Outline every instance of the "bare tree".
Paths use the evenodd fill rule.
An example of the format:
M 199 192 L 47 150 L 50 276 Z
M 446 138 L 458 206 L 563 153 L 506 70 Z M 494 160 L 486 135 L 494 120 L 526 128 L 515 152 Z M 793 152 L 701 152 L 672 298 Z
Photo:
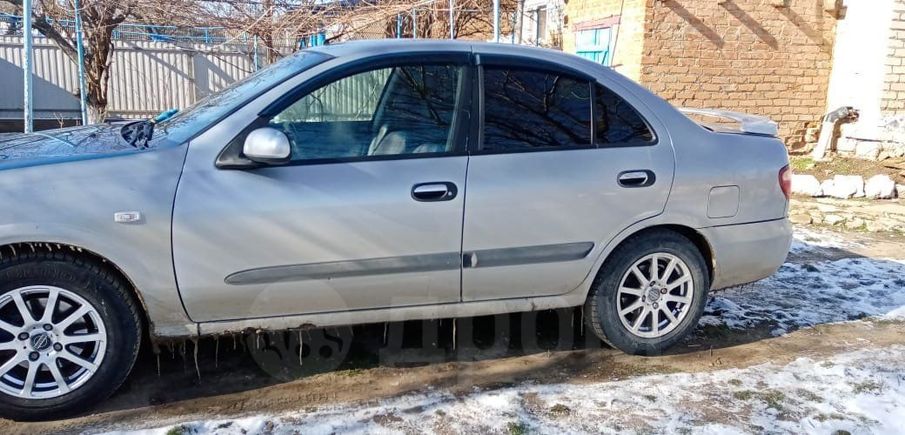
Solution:
M 297 48 L 298 41 L 305 37 L 322 31 L 328 27 L 350 8 L 340 1 L 308 0 L 208 0 L 203 2 L 183 0 L 185 7 L 179 12 L 170 12 L 166 18 L 169 23 L 191 26 L 215 26 L 220 28 L 233 40 L 248 42 L 256 41 L 266 63 L 272 62 L 287 52 Z M 160 10 L 156 15 L 142 18 L 148 21 L 161 17 Z
M 363 37 L 397 37 L 397 31 L 401 30 L 401 37 L 436 38 L 448 38 L 450 34 L 449 0 L 383 0 L 359 2 L 354 8 L 332 22 L 333 26 L 332 39 L 357 39 Z M 456 39 L 488 39 L 492 36 L 493 23 L 492 2 L 485 0 L 454 0 L 453 26 Z M 518 0 L 501 0 L 501 23 L 503 33 L 511 31 L 511 17 L 516 9 Z
M 106 116 L 109 70 L 113 45 L 113 30 L 134 14 L 138 0 L 85 0 L 81 2 L 79 11 L 83 23 L 84 59 L 89 117 L 90 122 L 101 122 Z M 35 29 L 55 43 L 74 62 L 78 62 L 75 27 L 70 25 L 74 17 L 74 4 L 69 0 L 38 0 L 33 10 L 33 24 Z M 22 0 L 0 0 L 15 6 L 21 11 Z

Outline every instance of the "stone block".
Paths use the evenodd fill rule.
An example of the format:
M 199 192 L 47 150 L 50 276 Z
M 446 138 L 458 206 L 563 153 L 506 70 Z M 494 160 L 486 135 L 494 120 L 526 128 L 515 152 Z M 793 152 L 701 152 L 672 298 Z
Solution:
M 879 155 L 882 150 L 882 145 L 880 142 L 866 141 L 858 141 L 854 152 L 854 156 L 858 158 L 870 160 L 877 160 Z
M 846 137 L 838 138 L 836 145 L 836 149 L 839 154 L 846 155 L 850 155 L 854 154 L 857 145 L 859 141 L 855 139 Z
M 831 215 L 826 215 L 824 218 L 824 222 L 828 225 L 837 225 L 844 222 L 845 221 L 844 217 L 838 215 L 830 214 Z
M 866 220 L 865 226 L 866 230 L 870 232 L 877 232 L 890 231 L 897 227 L 898 223 L 894 220 L 882 218 Z
M 854 217 L 853 218 L 846 220 L 844 224 L 845 228 L 852 230 L 860 229 L 865 226 L 865 222 L 862 218 Z
M 794 213 L 789 216 L 789 220 L 794 224 L 799 225 L 806 225 L 812 223 L 812 218 L 810 214 L 804 213 Z
M 870 199 L 891 199 L 895 197 L 896 191 L 896 186 L 894 181 L 887 175 L 876 175 L 867 180 L 864 188 L 865 196 Z
M 824 181 L 821 186 L 824 195 L 830 196 L 834 198 L 847 199 L 854 197 L 864 197 L 864 182 L 862 176 L 855 176 L 837 175 L 831 180 Z
M 792 192 L 796 194 L 804 195 L 814 197 L 822 196 L 821 184 L 814 175 L 794 174 L 793 175 L 791 184 Z
M 882 144 L 882 150 L 881 154 L 886 153 L 891 158 L 896 158 L 900 157 L 905 156 L 905 143 L 897 142 L 887 141 Z

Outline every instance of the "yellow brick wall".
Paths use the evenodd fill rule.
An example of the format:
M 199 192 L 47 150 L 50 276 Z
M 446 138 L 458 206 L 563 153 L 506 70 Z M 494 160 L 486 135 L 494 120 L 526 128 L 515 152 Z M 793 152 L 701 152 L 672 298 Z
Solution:
M 625 0 L 614 62 L 618 71 L 639 82 L 677 106 L 720 108 L 768 116 L 780 124 L 780 134 L 790 147 L 800 146 L 806 127 L 819 122 L 825 108 L 832 57 L 836 18 L 834 13 L 824 10 L 824 1 L 804 0 L 660 0 Z M 564 50 L 574 52 L 574 26 L 578 23 L 619 14 L 622 0 L 570 0 L 565 8 L 568 21 L 564 37 Z
M 812 0 L 787 0 L 784 7 L 777 7 L 774 0 L 651 0 L 647 10 L 641 82 L 663 97 L 680 106 L 723 108 L 768 116 L 780 124 L 780 136 L 792 147 L 800 146 L 806 126 L 819 122 L 824 112 L 831 68 L 836 16 L 823 10 L 823 3 Z
M 892 20 L 889 36 L 886 63 L 886 70 L 883 94 L 881 104 L 881 110 L 884 115 L 900 115 L 905 114 L 905 0 L 896 0 L 893 5 Z

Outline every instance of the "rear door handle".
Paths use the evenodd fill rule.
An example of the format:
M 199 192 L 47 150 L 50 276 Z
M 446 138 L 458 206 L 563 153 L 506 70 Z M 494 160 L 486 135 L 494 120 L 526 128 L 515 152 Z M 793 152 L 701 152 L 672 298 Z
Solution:
M 430 182 L 426 183 L 420 183 L 413 186 L 411 193 L 412 198 L 417 201 L 425 202 L 448 201 L 454 199 L 457 195 L 457 186 L 451 182 Z
M 632 170 L 630 171 L 623 171 L 618 175 L 617 180 L 620 186 L 628 188 L 645 187 L 653 185 L 656 179 L 654 173 L 649 170 Z

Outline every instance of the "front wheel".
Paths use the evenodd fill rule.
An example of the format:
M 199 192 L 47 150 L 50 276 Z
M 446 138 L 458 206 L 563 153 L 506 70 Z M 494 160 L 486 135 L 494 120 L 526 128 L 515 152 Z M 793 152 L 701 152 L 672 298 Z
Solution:
M 677 343 L 691 332 L 698 322 L 705 306 L 709 279 L 704 258 L 692 242 L 680 234 L 667 230 L 657 230 L 629 238 L 610 255 L 593 285 L 585 306 L 586 317 L 595 333 L 607 343 L 629 354 L 644 355 L 658 355 Z
M 0 264 L 0 416 L 16 420 L 33 420 L 55 418 L 83 412 L 107 397 L 121 385 L 135 361 L 140 343 L 141 325 L 136 304 L 124 282 L 102 265 L 77 256 L 59 252 L 35 252 L 5 259 Z

